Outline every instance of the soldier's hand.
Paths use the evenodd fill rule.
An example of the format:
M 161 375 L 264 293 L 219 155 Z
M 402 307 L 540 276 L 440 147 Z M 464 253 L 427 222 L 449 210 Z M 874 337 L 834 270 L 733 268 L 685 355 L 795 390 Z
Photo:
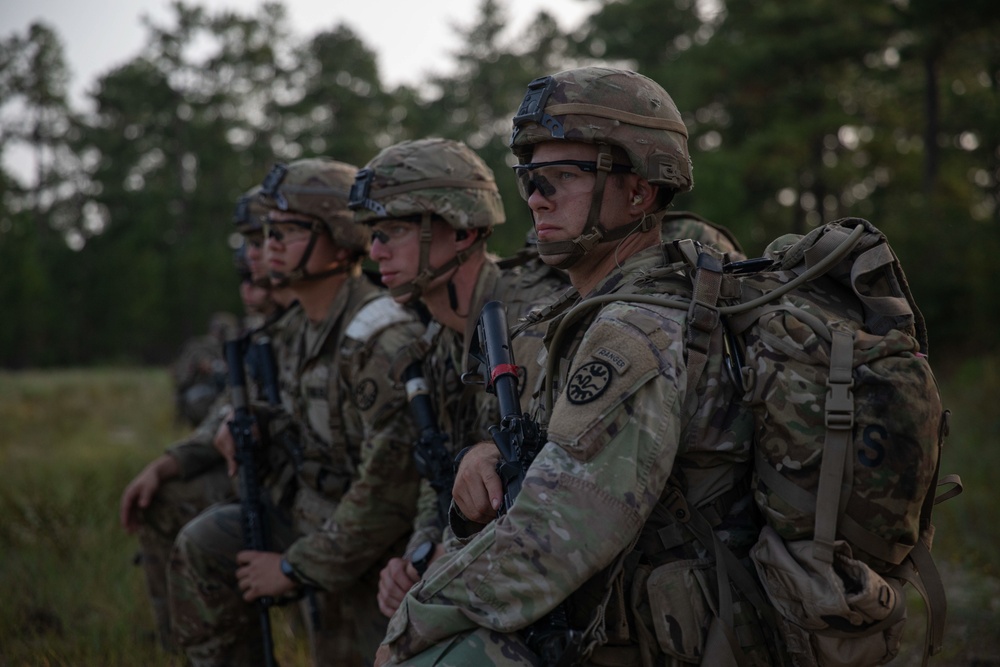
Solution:
M 227 471 L 230 477 L 236 476 L 238 465 L 235 455 L 235 443 L 229 428 L 230 417 L 224 418 L 213 439 L 213 445 L 226 460 L 227 466 Z
M 465 518 L 485 525 L 497 517 L 497 512 L 501 505 L 503 493 L 501 481 L 495 470 L 500 458 L 500 454 L 492 442 L 483 442 L 472 447 L 463 457 L 456 473 L 453 489 L 453 498 L 456 505 Z
M 176 459 L 168 454 L 164 454 L 147 465 L 127 486 L 123 492 L 120 502 L 119 513 L 121 526 L 129 533 L 134 533 L 141 523 L 141 510 L 147 508 L 164 480 L 178 476 L 180 472 L 180 466 Z
M 409 561 L 401 558 L 394 558 L 381 570 L 377 597 L 379 608 L 386 617 L 391 617 L 398 608 L 406 594 L 420 579 L 420 575 Z
M 278 597 L 295 589 L 296 584 L 281 571 L 280 561 L 282 557 L 281 553 L 254 551 L 239 551 L 237 555 L 237 562 L 240 566 L 236 572 L 239 587 L 243 594 L 243 599 L 249 602 L 261 597 Z

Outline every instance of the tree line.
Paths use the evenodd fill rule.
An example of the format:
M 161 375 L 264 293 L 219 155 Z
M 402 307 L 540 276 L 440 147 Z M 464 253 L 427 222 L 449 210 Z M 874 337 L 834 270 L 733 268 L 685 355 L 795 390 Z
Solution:
M 292 31 L 282 3 L 266 3 L 251 13 L 210 10 L 176 1 L 166 25 L 146 20 L 146 41 L 139 55 L 103 75 L 90 88 L 92 111 L 73 109 L 68 98 L 69 75 L 59 34 L 42 22 L 0 40 L 0 151 L 30 150 L 36 169 L 30 179 L 0 169 L 0 299 L 7 325 L 0 328 L 0 367 L 166 362 L 189 335 L 203 332 L 213 310 L 239 311 L 231 245 L 233 208 L 240 194 L 259 182 L 274 162 L 321 154 L 362 166 L 381 148 L 405 139 L 436 135 L 462 140 L 479 152 L 496 172 L 509 220 L 490 241 L 493 251 L 507 255 L 522 245 L 531 220 L 516 191 L 508 148 L 510 121 L 530 79 L 574 65 L 604 63 L 636 69 L 660 83 L 672 94 L 689 127 L 696 188 L 674 203 L 732 228 L 750 254 L 759 254 L 770 239 L 847 216 L 866 217 L 887 234 L 901 259 L 929 326 L 934 354 L 958 357 L 996 350 L 999 341 L 991 304 L 1000 302 L 995 260 L 1000 254 L 1000 5 L 986 0 L 801 0 L 792 4 L 775 0 L 601 0 L 582 24 L 566 31 L 544 10 L 515 36 L 505 31 L 510 13 L 502 0 L 481 0 L 474 24 L 459 29 L 461 41 L 447 74 L 432 75 L 418 86 L 387 87 L 380 79 L 374 50 L 347 27 L 338 24 L 305 38 Z

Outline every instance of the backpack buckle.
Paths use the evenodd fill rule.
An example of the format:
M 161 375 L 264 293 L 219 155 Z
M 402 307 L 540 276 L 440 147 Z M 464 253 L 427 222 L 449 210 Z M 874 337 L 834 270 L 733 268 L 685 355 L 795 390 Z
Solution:
M 836 383 L 828 380 L 827 384 L 830 389 L 827 395 L 825 409 L 825 423 L 827 428 L 838 430 L 852 428 L 854 420 L 854 404 L 851 389 L 854 384 L 853 378 L 849 383 Z
M 854 418 L 854 402 L 851 390 L 855 384 L 852 372 L 852 362 L 853 336 L 847 332 L 836 331 L 832 334 L 830 371 L 826 383 L 829 389 L 826 400 L 825 409 L 825 421 L 828 429 L 841 430 L 849 429 L 853 426 Z
M 687 523 L 691 517 L 691 512 L 687 501 L 681 489 L 675 485 L 670 485 L 663 499 L 663 504 L 667 509 L 671 517 L 679 523 Z

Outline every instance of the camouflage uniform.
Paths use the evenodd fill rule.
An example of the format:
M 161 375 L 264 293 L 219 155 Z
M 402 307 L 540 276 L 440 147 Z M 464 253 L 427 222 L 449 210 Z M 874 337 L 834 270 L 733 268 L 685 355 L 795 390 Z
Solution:
M 229 392 L 222 391 L 192 434 L 167 448 L 166 453 L 175 459 L 180 469 L 180 476 L 163 481 L 147 508 L 141 510 L 141 519 L 137 533 L 140 548 L 138 559 L 142 567 L 157 626 L 157 633 L 164 649 L 174 651 L 167 594 L 167 566 L 171 549 L 177 534 L 185 524 L 214 503 L 235 498 L 237 487 L 228 476 L 223 456 L 214 448 L 213 440 L 229 410 Z M 266 319 L 260 314 L 246 314 L 243 329 L 253 338 L 266 335 L 272 342 L 273 350 L 279 365 L 286 349 L 289 332 L 299 327 L 301 310 L 294 308 L 274 312 Z M 264 212 L 262 207 L 254 205 L 252 198 L 260 188 L 254 188 L 238 201 L 234 217 L 237 231 L 245 237 L 261 233 L 260 215 Z M 227 330 L 227 318 L 216 316 L 210 326 L 216 335 L 208 336 L 204 356 L 224 365 L 221 341 L 237 334 Z M 245 244 L 233 255 L 234 265 L 242 281 L 252 278 Z M 283 476 L 289 479 L 287 457 L 271 457 L 270 474 L 278 476 L 283 466 Z
M 697 214 L 687 211 L 671 211 L 664 214 L 661 221 L 661 238 L 664 243 L 679 239 L 690 239 L 715 249 L 726 255 L 729 261 L 739 261 L 746 258 L 742 248 L 735 236 L 726 228 L 711 222 Z
M 688 348 L 688 308 L 638 302 L 629 295 L 691 298 L 689 269 L 681 247 L 666 243 L 630 255 L 599 282 L 574 311 L 570 301 L 553 307 L 545 341 L 554 405 L 544 390 L 535 411 L 548 440 L 532 463 L 512 508 L 469 540 L 462 550 L 436 561 L 420 583 L 411 590 L 390 623 L 385 642 L 392 651 L 392 665 L 551 665 L 526 639 L 557 606 L 570 627 L 582 632 L 580 662 L 595 665 L 641 665 L 723 664 L 718 656 L 730 647 L 723 635 L 729 629 L 753 664 L 768 665 L 751 607 L 718 575 L 712 551 L 721 542 L 741 558 L 757 538 L 749 490 L 752 418 L 730 400 L 741 391 L 725 369 L 721 329 L 716 327 L 699 355 Z M 515 118 L 511 146 L 524 168 L 518 174 L 524 197 L 546 185 L 531 180 L 533 144 L 561 139 L 598 145 L 597 171 L 588 218 L 579 237 L 539 244 L 540 253 L 568 268 L 597 245 L 622 238 L 633 230 L 652 231 L 645 216 L 634 225 L 607 229 L 600 223 L 605 179 L 624 154 L 638 175 L 669 193 L 691 188 L 685 128 L 671 99 L 658 85 L 634 73 L 602 68 L 582 68 L 535 80 Z M 725 630 L 715 617 L 721 608 L 733 611 Z
M 435 338 L 433 346 L 425 358 L 424 367 L 429 386 L 433 388 L 442 430 L 449 435 L 448 447 L 453 458 L 462 448 L 491 438 L 488 428 L 500 420 L 496 397 L 484 391 L 482 386 L 463 384 L 461 375 L 474 369 L 467 368 L 470 342 L 475 338 L 476 317 L 488 301 L 498 300 L 506 303 L 510 326 L 517 326 L 520 316 L 569 288 L 564 278 L 540 263 L 534 262 L 504 270 L 493 261 L 487 261 L 480 273 L 469 309 L 470 316 L 464 336 L 450 329 L 442 329 Z M 542 332 L 536 327 L 531 327 L 513 339 L 513 356 L 525 373 L 520 382 L 522 401 L 526 406 L 539 382 L 541 368 L 537 360 L 542 344 Z M 445 517 L 439 515 L 435 494 L 427 480 L 422 482 L 420 505 L 413 535 L 407 549 L 407 555 L 424 542 L 442 542 Z
M 472 248 L 481 247 L 496 225 L 506 222 L 501 199 L 492 171 L 475 152 L 461 142 L 438 137 L 401 142 L 382 150 L 357 175 L 350 203 L 357 222 L 372 225 L 383 220 L 403 220 L 421 224 L 420 257 L 415 280 L 390 288 L 396 296 L 408 295 L 411 302 L 434 280 L 466 261 Z M 438 426 L 447 437 L 448 462 L 463 448 L 489 438 L 488 426 L 499 420 L 496 399 L 479 387 L 463 384 L 461 377 L 468 370 L 469 347 L 474 338 L 478 315 L 487 302 L 498 299 L 507 303 L 511 326 L 535 304 L 542 304 L 569 287 L 565 276 L 528 255 L 499 263 L 486 254 L 468 304 L 452 304 L 453 309 L 465 313 L 466 328 L 461 332 L 434 322 L 410 356 L 422 360 L 423 375 L 431 392 Z M 442 516 L 437 496 L 428 479 L 421 484 L 420 509 L 406 555 L 425 542 L 441 543 L 446 516 Z M 441 220 L 458 234 L 477 234 L 471 246 L 440 266 L 430 266 L 431 223 L 433 219 Z M 541 332 L 529 329 L 516 339 L 514 353 L 528 373 L 520 388 L 533 387 L 538 376 L 536 360 L 541 344 Z
M 225 390 L 226 366 L 222 354 L 222 343 L 239 332 L 236 318 L 228 313 L 218 313 L 212 316 L 208 334 L 192 338 L 185 343 L 179 356 L 172 369 L 175 387 L 177 418 L 196 428 L 208 414 L 216 399 Z
M 373 655 L 387 623 L 376 607 L 377 574 L 389 556 L 400 553 L 414 516 L 418 483 L 409 452 L 414 432 L 406 416 L 403 391 L 391 381 L 389 367 L 398 354 L 423 332 L 423 326 L 365 278 L 355 266 L 337 292 L 325 320 L 300 327 L 278 372 L 290 419 L 278 416 L 270 420 L 272 439 L 280 438 L 290 423 L 297 431 L 295 459 L 297 489 L 290 512 L 279 506 L 267 514 L 272 550 L 282 551 L 297 579 L 316 589 L 320 626 L 309 625 L 315 662 L 324 665 L 358 664 Z M 187 525 L 177 538 L 171 561 L 170 596 L 177 640 L 195 665 L 261 664 L 260 629 L 256 607 L 243 601 L 237 586 L 235 554 L 243 549 L 239 505 L 217 505 Z M 349 248 L 348 229 L 339 228 L 334 243 Z
M 517 637 L 507 636 L 537 620 L 567 597 L 571 618 L 602 643 L 619 645 L 599 647 L 589 664 L 614 664 L 612 655 L 628 664 L 639 664 L 640 651 L 655 658 L 654 664 L 680 664 L 700 658 L 714 600 L 712 562 L 696 542 L 681 542 L 668 553 L 656 544 L 656 531 L 662 528 L 660 497 L 672 474 L 686 485 L 687 502 L 703 507 L 720 507 L 719 539 L 740 554 L 755 540 L 756 528 L 741 521 L 749 502 L 748 487 L 740 487 L 748 464 L 752 423 L 743 412 L 728 412 L 729 398 L 736 390 L 721 368 L 722 355 L 714 353 L 694 392 L 688 391 L 684 352 L 685 310 L 634 304 L 625 300 L 604 306 L 573 347 L 559 352 L 567 370 L 548 428 L 549 440 L 532 465 L 512 511 L 477 534 L 461 552 L 432 569 L 393 618 L 387 636 L 400 664 L 503 664 L 510 655 L 525 655 L 524 664 L 535 664 Z M 610 275 L 592 295 L 635 292 L 633 281 L 664 262 L 658 248 L 627 259 L 621 272 Z M 480 626 L 469 641 L 445 641 Z M 646 283 L 641 291 L 655 293 L 659 285 Z M 713 352 L 721 352 L 721 338 L 714 339 Z M 609 584 L 616 565 L 624 570 Z M 634 546 L 649 543 L 649 555 Z M 407 660 L 439 642 L 445 642 L 411 660 Z M 549 336 L 561 320 L 549 324 Z M 628 616 L 636 629 L 630 637 Z M 606 589 L 615 592 L 604 602 Z
M 214 503 L 234 500 L 238 490 L 227 472 L 224 458 L 214 446 L 213 439 L 229 411 L 227 392 L 216 400 L 212 409 L 195 431 L 166 450 L 180 465 L 180 476 L 164 481 L 143 513 L 138 535 L 141 562 L 161 642 L 168 651 L 174 649 L 171 637 L 171 619 L 167 601 L 167 566 L 174 541 L 181 528 Z M 251 336 L 267 335 L 270 339 L 279 366 L 287 355 L 289 337 L 302 323 L 301 308 L 293 307 L 274 317 Z M 268 475 L 268 487 L 279 490 L 273 500 L 289 495 L 289 485 L 294 490 L 294 478 L 286 454 L 271 449 L 268 454 L 268 466 L 263 472 Z

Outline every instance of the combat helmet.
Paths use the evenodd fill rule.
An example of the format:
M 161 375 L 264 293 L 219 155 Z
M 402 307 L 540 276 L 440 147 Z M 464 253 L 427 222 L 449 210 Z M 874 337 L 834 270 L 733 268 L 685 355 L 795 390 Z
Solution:
M 631 225 L 612 230 L 605 229 L 600 223 L 600 211 L 607 175 L 626 165 L 616 165 L 612 157 L 614 151 L 627 157 L 629 170 L 668 193 L 660 198 L 661 208 L 668 204 L 674 193 L 690 190 L 693 184 L 687 141 L 688 133 L 678 110 L 669 94 L 658 84 L 647 77 L 631 71 L 602 67 L 585 67 L 565 71 L 533 80 L 514 117 L 510 148 L 522 166 L 529 164 L 535 143 L 562 140 L 594 144 L 598 147 L 597 178 L 586 225 L 579 237 L 568 241 L 538 244 L 540 254 L 569 254 L 559 268 L 567 268 L 598 243 L 622 238 L 638 228 Z M 528 169 L 515 167 L 521 182 Z M 531 194 L 522 182 L 522 197 Z M 645 230 L 647 221 L 643 220 L 641 229 Z
M 350 252 L 354 264 L 367 253 L 369 247 L 368 236 L 364 228 L 354 223 L 353 215 L 346 205 L 357 167 L 325 157 L 299 159 L 288 164 L 276 163 L 261 185 L 260 200 L 266 209 L 300 214 L 312 220 L 310 240 L 300 263 L 287 277 L 288 281 L 320 278 L 351 269 L 347 265 L 317 274 L 307 274 L 305 268 L 320 233 L 328 233 L 335 245 Z
M 434 137 L 402 142 L 384 149 L 357 173 L 349 204 L 358 223 L 372 225 L 384 219 L 404 219 L 420 224 L 420 257 L 417 277 L 412 282 L 390 289 L 393 296 L 412 295 L 416 298 L 430 282 L 460 265 L 479 247 L 485 243 L 494 226 L 506 222 L 502 201 L 492 171 L 476 153 L 462 142 Z M 455 230 L 460 239 L 471 230 L 476 230 L 477 238 L 473 243 L 442 266 L 430 267 L 429 260 L 432 220 L 437 217 Z
M 240 246 L 233 251 L 233 264 L 241 283 L 244 282 L 254 283 L 252 272 L 249 259 L 247 255 L 247 246 L 245 241 Z
M 269 289 L 272 285 L 266 274 L 253 277 L 247 245 L 249 243 L 259 248 L 263 242 L 263 229 L 267 214 L 267 210 L 260 198 L 261 186 L 257 185 L 246 191 L 238 200 L 234 211 L 233 220 L 237 231 L 243 238 L 234 255 L 237 270 L 242 280 L 248 280 L 256 286 Z
M 261 186 L 257 185 L 247 191 L 238 199 L 234 214 L 234 221 L 237 232 L 245 236 L 263 232 L 263 224 L 268 210 L 263 204 L 259 197 Z

